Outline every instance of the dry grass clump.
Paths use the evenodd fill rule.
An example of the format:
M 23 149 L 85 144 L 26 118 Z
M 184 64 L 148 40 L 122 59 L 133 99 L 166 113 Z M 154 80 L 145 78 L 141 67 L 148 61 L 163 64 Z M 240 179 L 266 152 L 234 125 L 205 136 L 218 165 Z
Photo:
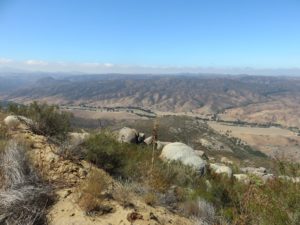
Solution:
M 87 215 L 91 215 L 100 213 L 100 212 L 103 208 L 103 202 L 106 196 L 105 195 L 105 190 L 106 192 L 109 186 L 109 178 L 106 174 L 101 172 L 97 170 L 92 170 L 89 175 L 87 179 L 84 182 L 79 188 L 80 195 L 77 202 L 81 209 L 84 210 Z
M 202 199 L 196 199 L 198 200 L 190 201 L 186 202 L 183 206 L 183 210 L 186 216 L 190 217 L 191 218 L 195 221 L 195 225 L 228 225 L 229 223 L 222 217 L 217 214 L 217 211 L 214 206 L 210 203 Z
M 150 192 L 146 193 L 143 197 L 144 201 L 146 204 L 154 207 L 155 206 L 158 204 L 158 199 L 157 195 L 153 192 Z
M 125 208 L 134 208 L 135 206 L 133 202 L 133 199 L 134 197 L 132 192 L 134 187 L 132 187 L 131 183 L 127 182 L 123 183 L 124 184 L 119 183 L 116 185 L 112 193 L 112 197 L 118 202 Z
M 39 178 L 37 174 L 28 162 L 27 158 L 24 151 L 24 148 L 14 141 L 10 141 L 1 156 L 1 170 L 4 181 L 0 191 L 0 224 L 11 224 L 34 225 L 46 224 L 45 208 L 53 201 L 53 197 L 51 188 L 43 183 Z
M 0 123 L 0 139 L 7 139 L 8 137 L 8 128 L 4 125 Z

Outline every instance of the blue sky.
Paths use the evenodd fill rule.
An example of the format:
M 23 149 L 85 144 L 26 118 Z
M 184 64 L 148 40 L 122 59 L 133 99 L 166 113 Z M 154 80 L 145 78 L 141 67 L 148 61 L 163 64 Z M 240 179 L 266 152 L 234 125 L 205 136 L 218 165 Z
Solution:
M 1 66 L 32 67 L 37 66 L 37 69 L 49 69 L 50 65 L 59 70 L 59 66 L 68 65 L 69 70 L 73 68 L 80 69 L 77 65 L 96 68 L 110 68 L 118 64 L 122 71 L 122 67 L 165 68 L 231 68 L 276 69 L 280 68 L 291 69 L 300 67 L 300 0 L 97 0 L 0 0 L 0 62 Z

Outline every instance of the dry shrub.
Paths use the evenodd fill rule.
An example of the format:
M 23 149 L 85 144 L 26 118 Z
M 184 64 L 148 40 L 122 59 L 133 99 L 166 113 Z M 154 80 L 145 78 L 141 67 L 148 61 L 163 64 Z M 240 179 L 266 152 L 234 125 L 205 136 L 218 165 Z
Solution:
M 113 191 L 112 195 L 115 200 L 119 202 L 122 206 L 126 208 L 129 207 L 134 207 L 134 204 L 132 203 L 133 199 L 133 195 L 132 192 L 133 188 L 130 183 L 126 182 L 124 185 L 120 184 L 116 185 Z
M 160 168 L 156 167 L 154 167 L 151 176 L 150 175 L 148 183 L 151 188 L 159 192 L 163 192 L 167 191 L 171 184 L 171 182 L 165 171 L 161 171 Z
M 148 205 L 152 206 L 153 208 L 156 204 L 157 206 L 158 201 L 158 198 L 156 194 L 152 192 L 150 192 L 148 193 L 143 196 L 144 202 Z
M 99 212 L 101 209 L 102 204 L 104 199 L 105 198 L 104 193 L 107 189 L 109 185 L 109 179 L 107 175 L 97 170 L 92 170 L 87 178 L 80 187 L 80 193 L 81 193 L 78 200 L 78 204 L 81 208 L 83 210 L 89 215 Z
M 88 214 L 99 211 L 99 208 L 102 202 L 102 199 L 100 198 L 94 198 L 96 197 L 89 193 L 83 193 L 81 197 L 79 198 L 78 203 L 78 204 L 82 210 L 83 210 Z
M 196 200 L 198 201 L 190 201 L 185 203 L 183 207 L 184 213 L 189 217 L 193 218 L 197 221 L 196 224 L 199 225 L 209 225 L 220 224 L 217 222 L 216 211 L 213 205 L 204 200 L 200 199 Z
M 43 183 L 39 178 L 37 174 L 28 162 L 24 149 L 24 148 L 14 141 L 10 141 L 1 157 L 1 162 L 0 162 L 2 174 L 4 181 L 3 185 L 0 190 L 0 224 L 11 224 L 34 225 L 46 224 L 46 217 L 45 208 L 53 201 L 53 197 L 51 188 Z
M 8 138 L 8 130 L 6 126 L 2 124 L 0 124 L 0 139 L 4 140 Z

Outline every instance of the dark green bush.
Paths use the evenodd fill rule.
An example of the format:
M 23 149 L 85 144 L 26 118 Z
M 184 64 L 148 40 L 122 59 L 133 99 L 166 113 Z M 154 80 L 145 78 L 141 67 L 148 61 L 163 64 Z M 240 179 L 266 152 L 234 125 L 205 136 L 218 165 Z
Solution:
M 90 161 L 99 167 L 102 168 L 108 172 L 112 174 L 120 173 L 119 172 L 123 165 L 123 157 L 121 157 L 125 154 L 122 154 L 121 144 L 116 141 L 109 133 L 100 133 L 90 138 L 85 142 L 84 146 L 86 149 L 86 159 Z

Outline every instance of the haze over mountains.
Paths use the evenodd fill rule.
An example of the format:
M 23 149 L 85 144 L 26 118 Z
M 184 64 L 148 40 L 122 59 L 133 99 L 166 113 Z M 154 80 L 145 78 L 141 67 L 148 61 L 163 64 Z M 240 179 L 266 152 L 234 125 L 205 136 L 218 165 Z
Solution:
M 213 76 L 205 75 L 200 76 L 192 75 L 124 75 L 118 74 L 96 75 L 64 75 L 62 76 L 46 74 L 22 77 L 17 75 L 0 77 L 1 81 L 0 90 L 2 100 L 10 100 L 18 102 L 29 102 L 35 100 L 46 100 L 51 103 L 76 105 L 83 104 L 91 106 L 111 107 L 122 106 L 134 106 L 162 112 L 204 114 L 219 113 L 221 117 L 234 120 L 239 119 L 255 122 L 270 122 L 290 126 L 300 126 L 298 107 L 300 103 L 300 77 L 294 77 L 237 76 L 231 76 L 217 75 Z

